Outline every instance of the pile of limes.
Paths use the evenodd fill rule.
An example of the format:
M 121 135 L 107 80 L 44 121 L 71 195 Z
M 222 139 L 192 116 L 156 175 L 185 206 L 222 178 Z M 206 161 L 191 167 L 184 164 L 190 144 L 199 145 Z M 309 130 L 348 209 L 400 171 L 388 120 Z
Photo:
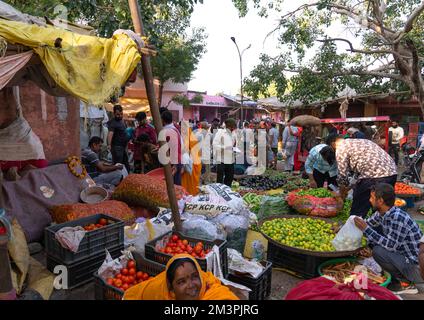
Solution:
M 333 229 L 333 225 L 322 220 L 310 218 L 280 218 L 278 219 L 270 220 L 263 223 L 261 231 L 269 237 L 276 241 L 288 246 L 314 251 L 320 251 L 324 252 L 335 251 L 332 241 L 335 236 Z

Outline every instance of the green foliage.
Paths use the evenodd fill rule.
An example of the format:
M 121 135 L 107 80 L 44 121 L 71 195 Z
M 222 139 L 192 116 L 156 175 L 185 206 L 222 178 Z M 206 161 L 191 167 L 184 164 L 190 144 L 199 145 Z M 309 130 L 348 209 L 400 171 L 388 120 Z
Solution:
M 182 95 L 177 95 L 172 98 L 172 101 L 183 106 L 184 107 L 188 107 L 192 104 L 199 104 L 203 103 L 203 97 L 201 94 L 197 94 L 191 99 L 189 99 L 187 95 L 181 94 Z
M 280 54 L 274 58 L 265 54 L 260 57 L 260 62 L 244 81 L 245 91 L 254 98 L 262 96 L 269 96 L 269 87 L 275 84 L 278 99 L 288 102 L 299 100 L 306 103 L 335 97 L 348 86 L 362 93 L 396 91 L 414 91 L 414 84 L 422 87 L 422 83 L 407 78 L 409 74 L 416 72 L 411 63 L 407 64 L 408 72 L 401 72 L 398 64 L 389 64 L 389 68 L 381 70 L 379 68 L 386 63 L 394 60 L 394 55 L 383 51 L 395 50 L 390 39 L 378 28 L 374 28 L 375 23 L 391 34 L 404 30 L 407 17 L 421 4 L 421 0 L 387 0 L 384 14 L 380 14 L 380 8 L 384 7 L 381 1 L 341 0 L 323 0 L 315 2 L 307 2 L 308 5 L 299 4 L 298 10 L 282 14 L 279 24 L 274 32 L 278 32 Z M 400 43 L 403 49 L 403 55 L 412 55 L 411 45 L 416 47 L 419 56 L 424 57 L 424 16 L 422 12 L 413 25 L 413 29 L 403 37 Z M 265 6 L 262 0 L 233 0 L 234 5 L 239 11 L 241 16 L 245 16 L 252 9 L 262 16 L 272 11 L 281 11 L 283 0 L 267 1 L 272 6 Z M 369 53 L 348 51 L 344 54 L 341 48 L 351 48 L 347 43 L 339 40 L 330 40 L 329 29 L 335 22 L 348 26 L 350 32 L 361 39 L 361 44 L 353 47 Z M 306 52 L 316 51 L 312 58 L 307 58 Z M 424 69 L 423 58 L 418 67 L 418 71 Z M 377 75 L 369 73 L 377 69 Z M 407 94 L 399 99 L 409 98 Z M 341 7 L 349 8 L 343 12 Z M 372 21 L 374 25 L 370 24 L 366 21 Z M 388 73 L 394 77 L 387 77 Z M 362 23 L 368 24 L 365 28 Z M 392 79 L 396 76 L 400 79 Z

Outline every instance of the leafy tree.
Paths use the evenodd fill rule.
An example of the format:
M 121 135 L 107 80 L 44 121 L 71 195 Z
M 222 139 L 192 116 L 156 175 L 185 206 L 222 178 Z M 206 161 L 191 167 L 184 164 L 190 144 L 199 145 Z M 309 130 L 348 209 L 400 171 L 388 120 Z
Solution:
M 162 101 L 163 91 L 165 82 L 170 80 L 176 83 L 184 83 L 190 81 L 193 73 L 196 69 L 200 59 L 205 52 L 205 39 L 206 37 L 203 29 L 194 29 L 191 35 L 188 36 L 184 35 L 174 39 L 169 37 L 160 38 L 159 45 L 161 49 L 159 50 L 158 54 L 152 61 L 153 72 L 155 76 L 159 81 L 159 100 L 158 104 L 161 105 Z
M 424 114 L 424 81 L 423 76 L 424 46 L 424 1 L 418 0 L 320 0 L 299 6 L 296 10 L 282 15 L 278 25 L 270 33 L 278 32 L 281 52 L 277 57 L 262 54 L 260 63 L 245 81 L 245 90 L 255 98 L 261 94 L 268 96 L 267 89 L 271 84 L 275 85 L 278 97 L 283 100 L 288 101 L 299 99 L 306 103 L 331 97 L 335 97 L 348 86 L 362 92 L 388 91 L 392 90 L 401 91 L 405 90 L 416 96 Z M 258 0 L 233 0 L 234 5 L 238 8 L 241 16 L 247 14 L 250 3 L 258 10 L 260 15 L 265 16 L 272 10 L 282 11 L 284 0 L 264 1 Z M 361 40 L 360 46 L 356 47 L 347 38 L 330 38 L 328 30 L 335 21 L 347 26 L 354 36 Z M 311 59 L 306 58 L 307 50 L 315 50 L 315 56 Z M 346 53 L 340 52 L 342 43 L 348 48 Z M 292 89 L 287 92 L 288 84 Z

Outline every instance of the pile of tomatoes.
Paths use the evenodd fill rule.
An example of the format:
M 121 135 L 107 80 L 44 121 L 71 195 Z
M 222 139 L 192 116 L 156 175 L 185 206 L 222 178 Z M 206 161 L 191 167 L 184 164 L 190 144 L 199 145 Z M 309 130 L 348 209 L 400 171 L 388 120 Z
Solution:
M 204 259 L 207 254 L 212 250 L 209 249 L 205 250 L 202 242 L 197 242 L 197 244 L 193 247 L 189 244 L 188 240 L 180 239 L 178 235 L 173 235 L 166 244 L 164 248 L 160 249 L 159 251 L 173 256 L 179 254 L 186 253 L 196 258 Z
M 111 286 L 115 287 L 121 290 L 125 291 L 134 286 L 138 284 L 151 278 L 148 274 L 140 271 L 136 272 L 136 264 L 134 260 L 129 260 L 125 268 L 121 269 L 119 273 L 113 278 L 108 278 L 107 283 Z
M 108 223 L 107 219 L 103 218 L 99 219 L 99 220 L 97 224 L 90 224 L 83 227 L 86 231 L 92 231 L 103 227 L 107 225 L 108 225 Z
M 395 192 L 396 194 L 413 195 L 420 195 L 421 193 L 422 192 L 418 189 L 403 183 L 399 182 L 397 182 L 395 186 Z

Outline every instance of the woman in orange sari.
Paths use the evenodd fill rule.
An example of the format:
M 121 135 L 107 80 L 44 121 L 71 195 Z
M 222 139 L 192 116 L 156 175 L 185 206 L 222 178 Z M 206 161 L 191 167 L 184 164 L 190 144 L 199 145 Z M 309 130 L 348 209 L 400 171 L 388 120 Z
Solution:
M 141 283 L 127 290 L 124 295 L 123 300 L 239 300 L 236 295 L 231 292 L 229 288 L 225 287 L 211 272 L 204 272 L 200 267 L 195 258 L 188 254 L 179 254 L 170 259 L 164 272 L 151 279 Z
M 202 168 L 201 157 L 201 146 L 199 141 L 193 133 L 191 128 L 188 128 L 188 130 L 183 130 L 187 132 L 187 133 L 182 132 L 182 134 L 184 141 L 185 150 L 190 156 L 193 162 L 192 170 L 191 174 L 185 170 L 182 176 L 182 185 L 188 193 L 194 196 L 199 193 L 200 181 Z

